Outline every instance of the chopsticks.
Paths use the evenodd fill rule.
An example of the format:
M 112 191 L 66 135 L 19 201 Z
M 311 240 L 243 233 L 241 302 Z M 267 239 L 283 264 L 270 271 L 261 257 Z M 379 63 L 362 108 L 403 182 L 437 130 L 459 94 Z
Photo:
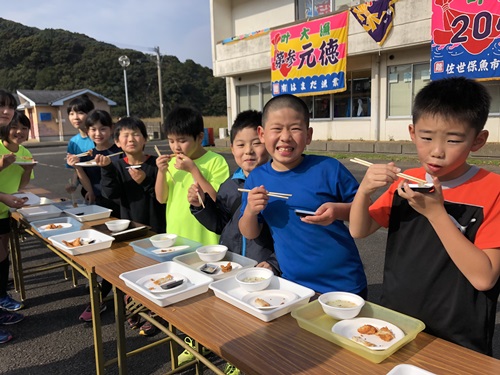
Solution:
M 268 192 L 267 195 L 273 197 L 284 199 L 287 199 L 293 195 L 291 194 L 282 193 L 272 192 Z M 241 192 L 249 192 L 252 190 L 248 189 L 238 188 L 238 191 Z
M 122 151 L 119 152 L 107 155 L 104 156 L 110 157 L 122 154 L 124 152 Z
M 427 181 L 419 178 L 402 173 L 397 173 L 397 176 L 417 183 L 421 185 L 427 183 Z M 357 158 L 350 159 L 351 162 L 359 164 L 368 167 L 372 165 L 372 163 L 358 158 Z
M 154 148 L 158 156 L 162 156 L 162 155 L 157 145 L 154 145 Z M 168 172 L 171 177 L 173 182 L 175 185 L 175 180 L 171 172 L 167 168 L 167 174 Z M 199 200 L 202 205 L 204 209 L 205 208 L 202 201 L 201 202 L 201 198 L 198 193 Z

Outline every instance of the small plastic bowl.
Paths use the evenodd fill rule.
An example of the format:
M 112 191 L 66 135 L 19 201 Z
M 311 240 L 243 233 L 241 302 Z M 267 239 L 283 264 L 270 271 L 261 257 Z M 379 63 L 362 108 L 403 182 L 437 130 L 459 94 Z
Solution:
M 213 262 L 218 261 L 223 259 L 228 249 L 225 245 L 207 245 L 205 246 L 199 247 L 196 251 L 201 260 L 208 262 Z
M 110 231 L 113 232 L 117 232 L 122 231 L 127 229 L 130 224 L 130 220 L 122 219 L 118 220 L 116 220 L 105 222 L 105 224 Z
M 347 292 L 329 292 L 321 295 L 318 299 L 325 313 L 337 320 L 350 319 L 356 317 L 360 312 L 366 301 L 361 297 L 355 294 Z M 345 305 L 356 304 L 352 307 L 339 307 L 343 304 Z
M 265 268 L 258 267 L 254 267 L 239 272 L 235 277 L 240 286 L 244 289 L 251 292 L 263 290 L 268 287 L 271 282 L 274 275 L 273 271 Z
M 158 248 L 164 248 L 172 246 L 176 242 L 177 238 L 177 234 L 169 234 L 166 233 L 162 234 L 158 234 L 151 237 L 150 236 L 150 240 L 153 245 L 154 246 Z

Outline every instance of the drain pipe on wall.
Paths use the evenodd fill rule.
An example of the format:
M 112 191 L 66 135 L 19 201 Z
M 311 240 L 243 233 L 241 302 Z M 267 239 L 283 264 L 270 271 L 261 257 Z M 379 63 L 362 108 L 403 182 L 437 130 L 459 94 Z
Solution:
M 371 90 L 372 94 L 371 108 L 372 112 L 371 111 L 372 130 L 373 128 L 372 136 L 375 141 L 380 141 L 380 128 L 381 124 L 380 115 L 380 105 L 381 107 L 380 96 L 380 49 L 379 52 L 375 59 L 375 66 L 373 70 L 372 82 L 372 86 Z

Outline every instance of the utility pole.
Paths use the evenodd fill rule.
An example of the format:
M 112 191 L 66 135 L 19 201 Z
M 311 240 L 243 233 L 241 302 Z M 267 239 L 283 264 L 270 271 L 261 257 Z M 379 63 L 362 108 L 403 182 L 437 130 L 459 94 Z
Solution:
M 159 98 L 160 110 L 160 138 L 163 139 L 164 137 L 164 131 L 163 127 L 164 123 L 163 100 L 162 95 L 162 86 L 161 65 L 161 60 L 160 49 L 158 45 L 157 47 L 153 48 L 157 55 L 157 60 L 158 82 Z

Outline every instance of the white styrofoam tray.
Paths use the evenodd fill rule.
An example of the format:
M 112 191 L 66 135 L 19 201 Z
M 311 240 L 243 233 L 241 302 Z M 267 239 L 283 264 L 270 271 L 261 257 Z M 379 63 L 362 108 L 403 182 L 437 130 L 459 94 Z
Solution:
M 214 280 L 210 277 L 188 267 L 172 261 L 167 261 L 158 264 L 123 273 L 119 276 L 125 283 L 129 287 L 163 308 L 164 307 L 172 304 L 195 296 L 207 292 L 209 284 Z M 150 275 L 162 274 L 163 273 L 167 274 L 172 273 L 179 274 L 185 277 L 186 280 L 181 287 L 171 291 L 167 291 L 163 293 L 153 293 L 143 285 L 140 285 L 136 282 Z
M 96 205 L 91 205 L 87 206 L 83 206 L 74 208 L 65 209 L 64 212 L 68 215 L 73 217 L 78 220 L 82 222 L 96 220 L 110 217 L 112 210 L 107 208 Z
M 243 269 L 248 268 L 254 267 L 257 263 L 257 261 L 232 252 L 227 250 L 226 254 L 222 260 L 218 262 L 206 262 L 201 260 L 196 252 L 175 256 L 172 261 L 183 264 L 197 271 L 201 272 L 200 267 L 206 264 L 223 263 L 225 264 L 229 262 L 236 263 L 242 267 L 235 268 L 231 271 L 226 273 L 218 272 L 213 274 L 209 274 L 209 276 L 216 280 L 233 276 L 237 273 Z
M 261 292 L 276 290 L 295 293 L 297 298 L 284 304 L 272 309 L 264 310 L 258 308 L 244 301 L 248 300 L 249 294 L 254 294 L 260 292 L 249 292 L 240 287 L 234 276 L 213 282 L 209 287 L 213 290 L 216 296 L 221 299 L 266 322 L 271 321 L 290 312 L 294 308 L 308 303 L 310 299 L 314 294 L 313 290 L 282 278 L 274 276 L 269 286 Z
M 48 237 L 48 240 L 57 248 L 72 255 L 79 255 L 103 249 L 109 248 L 114 240 L 115 238 L 93 229 L 87 229 Z M 74 241 L 77 237 L 95 240 L 95 242 L 91 244 L 74 247 L 68 247 L 61 241 L 64 240 L 68 242 Z
M 428 371 L 420 368 L 413 365 L 407 364 L 401 364 L 396 366 L 391 370 L 391 371 L 386 374 L 389 375 L 435 375 L 435 374 Z
M 62 211 L 53 205 L 43 205 L 45 206 L 27 207 L 21 208 L 17 210 L 26 220 L 30 222 L 34 220 L 40 220 L 52 218 L 57 217 L 61 215 Z

